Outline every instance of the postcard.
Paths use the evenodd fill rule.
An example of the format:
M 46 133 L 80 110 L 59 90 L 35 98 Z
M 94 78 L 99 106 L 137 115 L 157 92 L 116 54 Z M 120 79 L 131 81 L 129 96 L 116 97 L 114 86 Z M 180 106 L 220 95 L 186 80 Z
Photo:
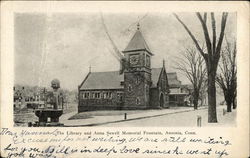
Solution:
M 1 157 L 12 158 L 18 157 L 37 158 L 121 157 L 192 157 L 245 158 L 249 157 L 249 23 L 249 3 L 241 1 L 225 1 L 221 2 L 213 1 L 190 1 L 186 2 L 170 1 L 118 1 L 94 1 L 90 2 L 78 1 L 3 1 L 1 5 L 1 119 L 0 129 L 1 143 Z

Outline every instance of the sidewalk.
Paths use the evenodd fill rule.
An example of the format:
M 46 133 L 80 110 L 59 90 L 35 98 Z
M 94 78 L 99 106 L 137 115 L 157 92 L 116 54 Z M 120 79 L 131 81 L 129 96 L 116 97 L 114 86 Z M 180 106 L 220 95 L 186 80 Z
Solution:
M 167 109 L 149 110 L 145 110 L 145 112 L 143 112 L 132 114 L 127 115 L 127 119 L 125 121 L 124 117 L 126 116 L 122 115 L 118 115 L 104 116 L 94 116 L 93 118 L 69 120 L 67 119 L 76 114 L 76 112 L 69 113 L 64 115 L 60 118 L 60 122 L 64 124 L 67 127 L 71 127 L 91 126 L 95 126 L 113 123 L 129 121 L 134 120 L 142 119 L 167 115 L 178 113 L 186 112 L 190 111 L 194 111 L 193 107 L 180 107 L 172 109 Z M 199 110 L 200 110 L 208 107 L 199 107 L 198 111 Z
M 236 125 L 236 118 L 237 110 L 233 110 L 232 112 L 224 114 L 223 109 L 226 109 L 226 106 L 218 106 L 217 109 L 217 118 L 218 122 L 216 123 L 208 123 L 208 111 L 207 109 L 193 110 L 186 112 L 180 112 L 167 114 L 155 117 L 150 117 L 142 119 L 137 119 L 130 121 L 125 121 L 119 122 L 100 125 L 100 126 L 107 127 L 198 127 L 197 121 L 198 115 L 201 119 L 199 127 L 208 127 L 212 126 L 219 127 L 235 127 Z

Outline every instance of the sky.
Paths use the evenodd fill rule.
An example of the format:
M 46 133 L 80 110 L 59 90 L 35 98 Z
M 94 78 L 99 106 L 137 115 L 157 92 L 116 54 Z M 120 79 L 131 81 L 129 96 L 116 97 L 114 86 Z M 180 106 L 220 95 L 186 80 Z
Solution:
M 86 13 L 16 13 L 14 21 L 15 22 L 14 31 L 15 40 L 14 63 L 15 63 L 14 76 L 15 84 L 49 87 L 52 79 L 56 78 L 60 80 L 62 88 L 71 90 L 76 89 L 81 83 L 89 71 L 90 64 L 91 66 L 91 71 L 95 72 L 119 70 L 119 62 L 111 52 L 113 49 L 104 29 L 101 18 L 101 13 Z M 126 13 L 103 13 L 104 21 L 111 36 L 120 51 L 123 51 L 136 31 L 138 20 L 140 24 L 140 29 L 150 49 L 154 55 L 151 59 L 152 67 L 156 68 L 161 67 L 164 59 L 166 62 L 166 68 L 167 72 L 177 72 L 179 78 L 184 84 L 189 82 L 183 75 L 174 68 L 174 61 L 183 51 L 187 47 L 193 46 L 193 42 L 184 29 L 171 13 L 135 13 L 130 12 Z M 199 21 L 194 13 L 177 13 L 180 17 L 190 29 L 200 42 L 204 41 L 203 33 Z M 236 19 L 237 17 L 235 13 L 229 13 L 227 24 L 225 32 L 229 40 L 236 37 Z M 215 13 L 216 17 L 217 35 L 220 31 L 220 27 L 221 13 Z M 208 16 L 208 28 L 210 28 L 210 16 Z

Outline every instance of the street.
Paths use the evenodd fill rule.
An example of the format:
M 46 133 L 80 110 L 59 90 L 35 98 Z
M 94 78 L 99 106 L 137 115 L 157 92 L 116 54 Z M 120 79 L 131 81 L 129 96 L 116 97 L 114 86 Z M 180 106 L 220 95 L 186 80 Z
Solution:
M 104 124 L 100 126 L 111 127 L 150 127 L 148 126 L 157 127 L 196 127 L 197 125 L 197 115 L 201 116 L 201 126 L 235 126 L 236 124 L 236 111 L 234 110 L 230 113 L 225 113 L 227 114 L 223 115 L 223 107 L 225 110 L 226 106 L 219 106 L 217 109 L 217 113 L 218 123 L 216 123 L 208 124 L 208 116 L 207 114 L 208 110 L 206 109 L 196 110 L 185 112 L 178 113 L 168 114 L 162 116 L 147 118 L 135 120 L 120 122 L 116 123 Z
M 200 116 L 201 118 L 201 126 L 236 126 L 236 110 L 234 110 L 230 113 L 223 114 L 223 109 L 226 109 L 226 106 L 217 106 L 217 113 L 218 123 L 214 123 L 210 124 L 207 123 L 208 116 L 207 115 L 208 109 L 204 107 L 197 110 L 193 110 L 193 108 L 189 107 L 175 108 L 156 110 L 144 110 L 132 111 L 126 110 L 118 111 L 114 110 L 104 111 L 94 111 L 79 113 L 77 113 L 76 108 L 76 104 L 72 104 L 67 110 L 65 110 L 63 115 L 61 116 L 60 121 L 62 123 L 66 126 L 74 126 L 78 127 L 85 126 L 94 126 L 117 127 L 197 127 L 197 117 Z M 37 118 L 32 110 L 31 111 L 23 110 L 22 112 L 14 115 L 15 120 L 15 124 L 18 124 L 20 126 L 27 126 L 27 123 L 37 121 Z M 124 120 L 124 113 L 127 113 L 127 120 Z M 73 117 L 75 119 L 69 119 Z

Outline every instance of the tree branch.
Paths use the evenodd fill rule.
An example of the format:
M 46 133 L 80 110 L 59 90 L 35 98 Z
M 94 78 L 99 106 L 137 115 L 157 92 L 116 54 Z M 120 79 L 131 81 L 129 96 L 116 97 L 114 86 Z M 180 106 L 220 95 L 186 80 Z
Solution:
M 204 13 L 203 20 L 206 25 L 207 17 L 207 13 Z
M 216 23 L 213 11 L 211 14 L 211 23 L 212 25 L 213 39 L 212 43 L 213 42 L 212 48 L 214 54 L 215 53 L 216 47 Z
M 173 13 L 173 14 L 179 22 L 180 22 L 187 32 L 192 39 L 196 47 L 201 54 L 204 58 L 206 60 L 207 60 L 205 56 L 205 54 L 199 45 L 198 42 L 194 36 L 188 28 L 182 21 L 178 16 L 177 14 Z
M 206 24 L 203 20 L 200 13 L 198 11 L 196 14 L 198 18 L 199 19 L 202 26 L 205 39 L 207 47 L 208 54 L 211 55 L 212 53 L 211 44 L 211 40 L 210 39 L 208 30 Z
M 228 15 L 229 14 L 224 12 L 222 13 L 221 26 L 221 30 L 217 46 L 216 47 L 216 53 L 215 51 L 216 55 L 217 60 L 219 60 L 220 53 L 222 42 L 224 37 L 224 33 L 226 25 Z

